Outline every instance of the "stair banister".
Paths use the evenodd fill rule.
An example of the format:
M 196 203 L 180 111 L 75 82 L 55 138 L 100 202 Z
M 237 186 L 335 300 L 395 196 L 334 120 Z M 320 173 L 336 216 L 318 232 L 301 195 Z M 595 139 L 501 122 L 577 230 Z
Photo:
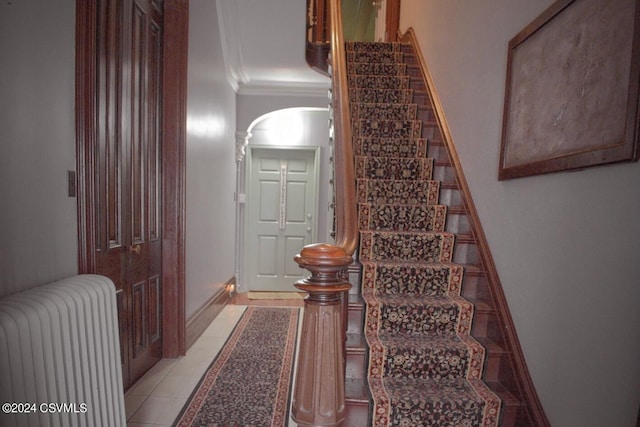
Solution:
M 336 233 L 335 241 L 337 246 L 342 247 L 348 255 L 352 256 L 358 246 L 355 177 L 352 141 L 352 135 L 348 95 L 348 89 L 345 47 L 342 24 L 342 13 L 339 0 L 330 0 L 331 30 L 331 54 L 330 58 L 333 90 L 334 128 L 335 211 Z
M 340 0 L 308 0 L 308 36 L 306 57 L 310 66 L 320 72 L 325 70 L 330 72 L 332 83 L 331 100 L 333 111 L 335 244 L 321 243 L 306 246 L 294 259 L 298 264 L 311 272 L 311 276 L 295 283 L 296 287 L 309 293 L 305 300 L 305 311 L 298 354 L 298 359 L 292 407 L 292 418 L 301 426 L 337 426 L 343 421 L 345 413 L 345 371 L 346 295 L 351 286 L 345 278 L 358 244 L 355 179 L 345 51 Z M 330 30 L 330 57 L 318 62 L 318 54 L 327 44 L 316 38 L 324 33 L 323 29 L 310 27 L 327 22 Z M 313 55 L 309 53 L 309 48 L 317 50 Z
M 307 30 L 305 54 L 306 61 L 311 68 L 320 73 L 329 76 L 327 60 L 330 44 L 327 7 L 328 7 L 326 0 L 307 0 Z

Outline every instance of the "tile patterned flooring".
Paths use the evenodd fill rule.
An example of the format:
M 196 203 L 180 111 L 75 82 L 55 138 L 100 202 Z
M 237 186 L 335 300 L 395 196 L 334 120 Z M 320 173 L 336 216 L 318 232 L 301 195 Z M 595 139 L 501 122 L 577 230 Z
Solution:
M 173 359 L 163 359 L 148 372 L 133 386 L 125 393 L 125 402 L 127 422 L 128 427 L 171 426 L 207 368 L 222 347 L 244 311 L 247 305 L 278 306 L 303 306 L 303 302 L 295 300 L 252 301 L 247 298 L 245 293 L 234 297 L 230 304 L 226 306 L 189 350 L 184 357 Z M 296 426 L 295 422 L 291 421 L 290 426 Z

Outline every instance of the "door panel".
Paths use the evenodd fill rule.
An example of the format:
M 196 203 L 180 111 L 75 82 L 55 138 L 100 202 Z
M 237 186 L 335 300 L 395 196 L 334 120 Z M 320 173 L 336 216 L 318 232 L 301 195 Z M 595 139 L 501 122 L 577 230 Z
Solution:
M 162 307 L 160 207 L 161 177 L 161 131 L 162 10 L 158 3 L 147 0 L 100 0 L 98 4 L 98 35 L 99 45 L 97 58 L 98 102 L 98 120 L 96 144 L 94 155 L 95 166 L 96 272 L 111 278 L 117 286 L 124 383 L 126 389 L 160 359 L 162 348 L 162 334 L 161 311 Z
M 246 269 L 248 289 L 267 291 L 295 291 L 294 282 L 306 276 L 305 272 L 293 261 L 294 256 L 306 245 L 315 241 L 316 201 L 317 184 L 316 149 L 285 149 L 250 147 L 249 165 L 248 221 Z
M 286 236 L 284 243 L 284 260 L 286 261 L 295 259 L 294 258 L 307 243 L 304 236 Z M 301 274 L 301 268 L 294 262 L 283 262 L 284 266 L 283 270 L 284 276 L 291 284 L 302 276 L 306 276 L 308 273 Z

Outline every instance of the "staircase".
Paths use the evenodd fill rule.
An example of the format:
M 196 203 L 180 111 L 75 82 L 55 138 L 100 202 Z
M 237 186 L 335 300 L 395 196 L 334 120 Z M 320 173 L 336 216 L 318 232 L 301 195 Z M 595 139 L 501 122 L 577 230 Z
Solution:
M 360 235 L 359 266 L 350 271 L 353 288 L 349 296 L 346 353 L 346 387 L 347 415 L 343 426 L 535 426 L 530 419 L 505 346 L 465 204 L 427 92 L 415 53 L 410 44 L 347 42 L 349 92 L 357 184 L 358 219 Z

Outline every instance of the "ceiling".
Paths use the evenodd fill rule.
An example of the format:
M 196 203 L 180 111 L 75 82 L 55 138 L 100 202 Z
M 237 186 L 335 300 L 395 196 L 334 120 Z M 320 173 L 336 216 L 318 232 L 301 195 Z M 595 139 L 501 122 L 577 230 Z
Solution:
M 228 78 L 236 91 L 240 94 L 292 94 L 325 95 L 329 84 L 328 78 L 312 70 L 305 61 L 305 44 L 306 2 L 302 0 L 218 0 L 218 16 Z

